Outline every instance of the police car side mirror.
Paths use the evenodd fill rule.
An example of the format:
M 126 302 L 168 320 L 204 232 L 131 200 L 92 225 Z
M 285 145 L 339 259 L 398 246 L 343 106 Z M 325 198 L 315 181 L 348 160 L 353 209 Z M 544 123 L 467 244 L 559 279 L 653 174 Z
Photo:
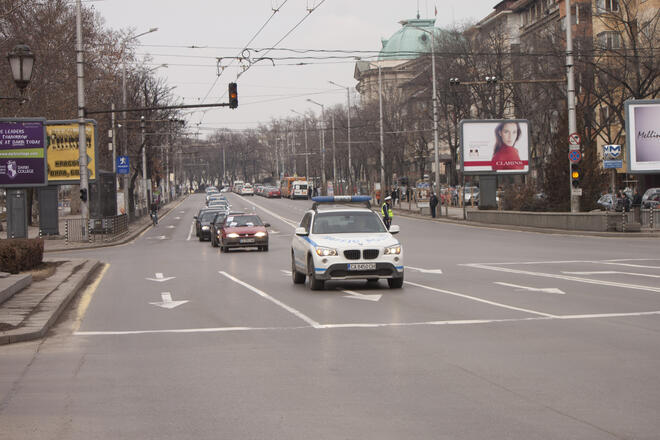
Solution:
M 389 231 L 391 234 L 395 234 L 400 232 L 400 226 L 398 225 L 391 225 Z
M 270 223 L 264 223 L 264 227 L 268 228 L 269 227 L 271 226 Z
M 198 217 L 196 216 L 194 216 L 194 219 L 198 219 Z
M 309 235 L 308 231 L 303 227 L 297 227 L 295 230 L 295 234 L 299 236 L 305 236 Z

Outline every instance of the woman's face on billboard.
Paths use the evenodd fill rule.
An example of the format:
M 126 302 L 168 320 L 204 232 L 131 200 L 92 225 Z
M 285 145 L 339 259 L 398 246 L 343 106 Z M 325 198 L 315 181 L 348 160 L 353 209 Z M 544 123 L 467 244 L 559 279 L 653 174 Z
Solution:
M 514 123 L 507 123 L 503 125 L 500 131 L 500 135 L 504 144 L 508 146 L 513 146 L 517 138 L 518 134 L 517 125 Z

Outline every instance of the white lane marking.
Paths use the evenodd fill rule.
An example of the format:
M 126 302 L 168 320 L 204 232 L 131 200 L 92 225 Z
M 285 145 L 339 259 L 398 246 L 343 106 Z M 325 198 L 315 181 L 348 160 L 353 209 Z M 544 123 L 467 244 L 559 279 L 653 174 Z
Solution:
M 153 278 L 144 278 L 147 280 L 159 282 L 164 282 L 175 278 L 177 277 L 164 277 L 163 273 L 155 273 L 155 279 Z
M 179 213 L 183 214 L 186 212 L 184 211 L 179 211 Z
M 324 324 L 313 327 L 308 326 L 288 327 L 228 327 L 150 330 L 124 331 L 77 331 L 72 334 L 76 336 L 116 336 L 150 334 L 170 334 L 232 332 L 238 331 L 307 330 L 312 328 L 316 330 L 321 329 L 351 328 L 356 329 L 369 328 L 428 326 L 451 325 L 476 325 L 498 323 L 511 323 L 533 321 L 569 320 L 576 319 L 592 319 L 636 317 L 660 315 L 660 311 L 619 313 L 603 314 L 568 315 L 549 317 L 536 317 L 501 319 L 429 321 L 423 322 L 381 323 Z
M 599 280 L 554 274 L 535 272 L 512 269 L 490 266 L 479 264 L 464 264 L 463 266 L 503 272 L 551 278 L 599 285 L 640 290 L 657 293 L 660 293 L 660 287 L 654 287 L 621 283 Z
M 233 276 L 223 271 L 219 271 L 220 274 L 256 293 L 266 299 L 283 308 L 294 315 L 306 322 L 313 327 L 318 327 L 320 324 L 301 312 L 287 305 L 255 287 L 249 284 L 244 282 Z
M 169 225 L 165 227 L 169 229 L 173 229 L 176 227 L 173 225 Z
M 508 309 L 537 315 L 552 318 L 556 318 L 556 315 L 549 314 L 537 311 L 517 307 L 495 302 L 472 296 L 433 287 L 411 282 L 409 281 L 404 281 L 404 283 L 410 285 L 430 290 L 455 296 L 479 302 L 499 307 Z
M 168 238 L 164 235 L 159 235 L 161 236 L 148 237 L 145 239 L 150 240 L 164 240 Z
M 412 269 L 422 273 L 441 274 L 444 272 L 440 269 L 426 269 L 414 267 L 406 265 L 405 268 L 408 269 Z
M 298 227 L 298 223 L 292 220 L 287 219 L 253 202 L 246 199 L 244 201 L 254 206 L 253 207 L 257 207 L 276 218 L 277 218 L 286 223 L 294 228 Z
M 195 224 L 195 222 L 192 222 L 191 225 L 189 233 L 186 240 L 189 241 L 191 240 L 191 238 Z
M 654 266 L 640 265 L 623 263 L 615 262 L 599 262 L 600 264 L 611 265 L 623 266 L 627 267 L 644 268 L 656 269 L 660 269 L 660 266 Z
M 282 274 L 285 276 L 291 276 L 292 274 L 293 273 L 289 270 L 281 270 Z
M 161 295 L 162 302 L 150 302 L 149 304 L 157 306 L 162 308 L 169 309 L 173 309 L 179 306 L 188 302 L 188 300 L 176 301 L 172 301 L 172 297 L 170 292 L 162 292 Z
M 353 299 L 364 300 L 375 302 L 377 302 L 381 299 L 382 295 L 382 294 L 371 295 L 361 294 L 353 291 L 347 290 L 340 290 L 343 292 L 348 294 L 349 295 L 344 295 L 344 297 Z
M 180 220 L 182 218 L 178 216 L 173 219 L 177 220 Z
M 508 265 L 526 265 L 549 264 L 563 264 L 586 263 L 593 263 L 597 264 L 602 263 L 618 262 L 627 261 L 660 261 L 659 259 L 654 259 L 646 258 L 644 259 L 623 259 L 601 260 L 563 260 L 539 261 L 517 262 L 508 262 L 486 263 L 483 264 L 487 264 Z
M 595 275 L 618 274 L 634 276 L 647 277 L 656 278 L 660 278 L 660 275 L 656 275 L 639 273 L 635 273 L 619 271 L 591 271 L 581 272 L 561 271 L 565 274 L 580 275 Z
M 538 288 L 523 286 L 502 282 L 493 282 L 496 284 L 508 287 L 512 287 L 518 290 L 525 290 L 539 292 L 559 294 L 563 295 L 566 293 L 561 290 L 557 288 Z

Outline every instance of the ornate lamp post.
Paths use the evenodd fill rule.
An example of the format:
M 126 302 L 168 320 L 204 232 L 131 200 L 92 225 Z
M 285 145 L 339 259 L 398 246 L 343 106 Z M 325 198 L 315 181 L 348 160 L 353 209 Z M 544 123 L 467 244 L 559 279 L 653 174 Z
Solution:
M 22 94 L 29 83 L 31 79 L 35 57 L 30 48 L 24 44 L 17 44 L 7 56 L 11 69 L 13 78 L 16 85 Z

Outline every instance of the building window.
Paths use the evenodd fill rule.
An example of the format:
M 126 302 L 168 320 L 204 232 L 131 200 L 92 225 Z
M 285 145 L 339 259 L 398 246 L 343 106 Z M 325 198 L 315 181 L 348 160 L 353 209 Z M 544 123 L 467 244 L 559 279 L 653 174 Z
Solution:
M 616 32 L 612 31 L 607 31 L 601 33 L 597 35 L 597 40 L 598 44 L 601 49 L 621 49 L 621 39 L 620 35 Z
M 618 12 L 619 10 L 618 0 L 597 0 L 597 9 L 599 13 L 612 12 Z

